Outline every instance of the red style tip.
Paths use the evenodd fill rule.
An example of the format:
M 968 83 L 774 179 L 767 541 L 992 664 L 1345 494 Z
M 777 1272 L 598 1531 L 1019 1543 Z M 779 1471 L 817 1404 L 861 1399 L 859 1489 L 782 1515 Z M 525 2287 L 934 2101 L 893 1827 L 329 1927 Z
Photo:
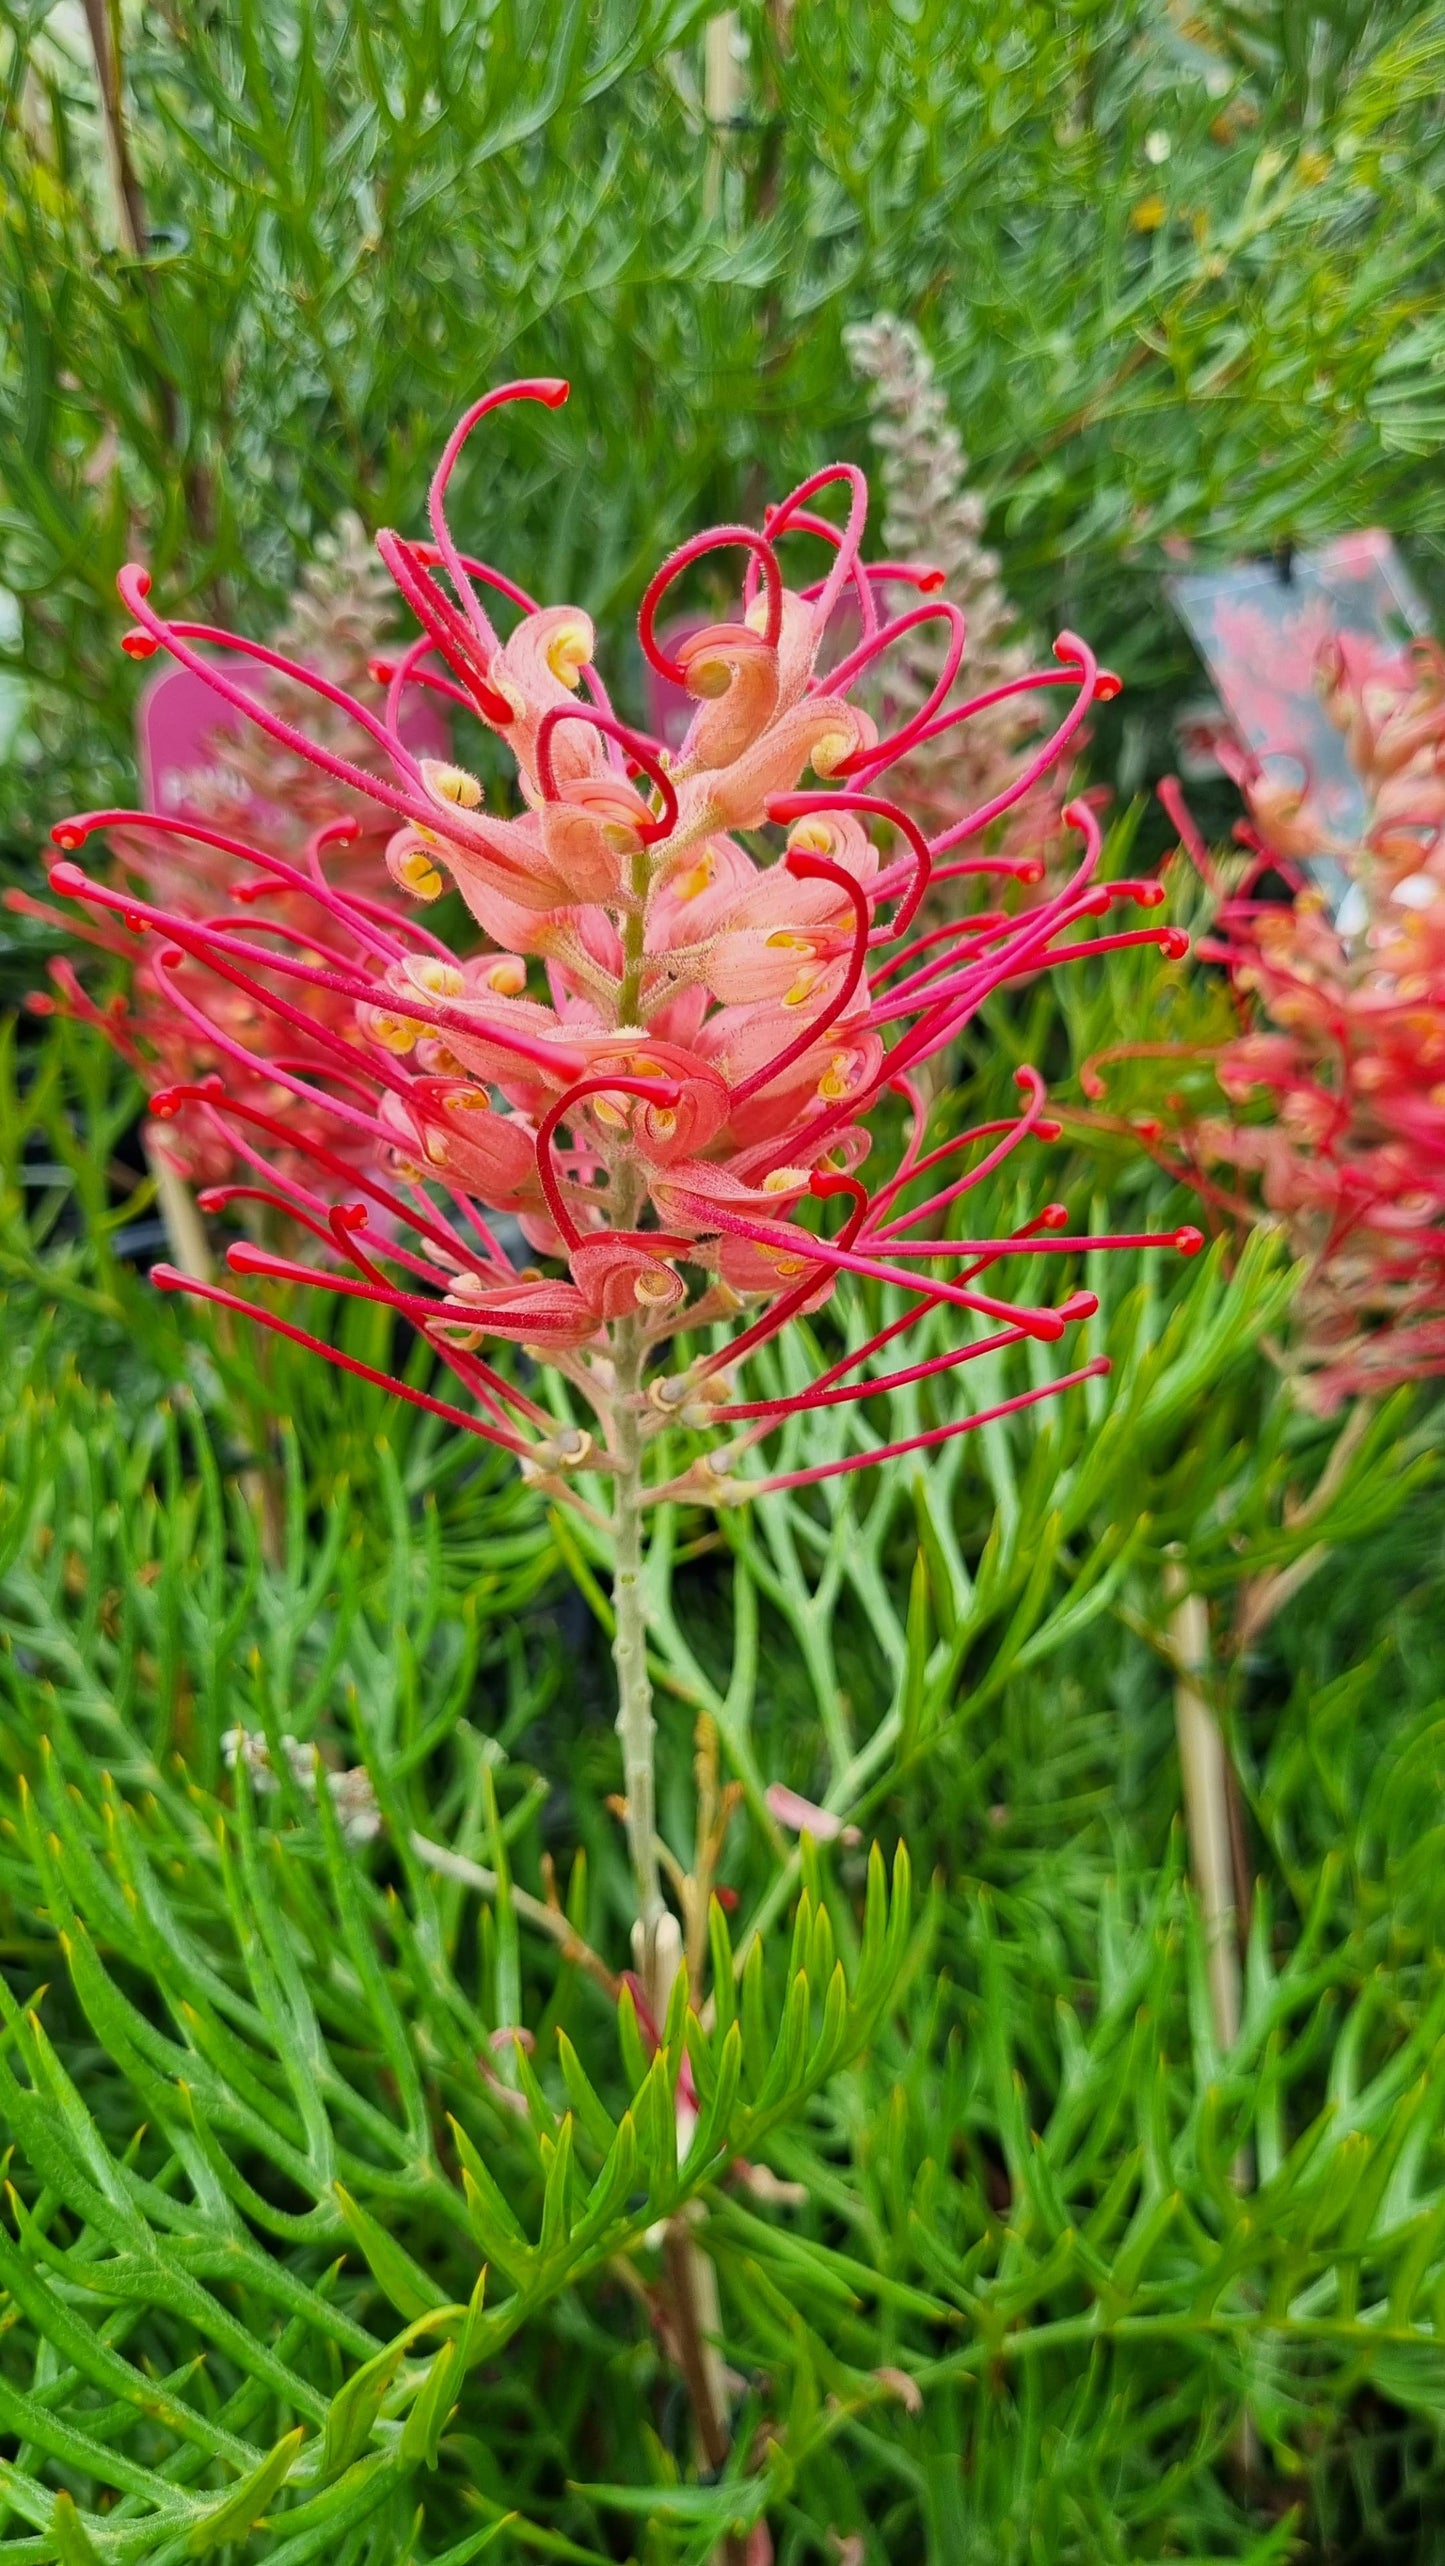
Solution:
M 1124 681 L 1112 670 L 1100 669 L 1097 674 L 1094 687 L 1094 701 L 1106 702 L 1114 699 L 1122 693 Z
M 29 992 L 22 1001 L 27 1012 L 34 1016 L 41 1017 L 49 1016 L 55 1014 L 55 1001 L 43 992 Z
M 226 1261 L 231 1270 L 239 1274 L 246 1274 L 268 1271 L 270 1261 L 263 1250 L 257 1247 L 251 1241 L 234 1241 L 227 1249 Z
M 1177 1252 L 1186 1257 L 1192 1257 L 1200 1252 L 1205 1243 L 1203 1234 L 1197 1227 L 1188 1224 L 1178 1229 L 1174 1235 L 1174 1244 Z
M 149 1278 L 153 1286 L 162 1291 L 184 1290 L 188 1288 L 188 1279 L 169 1263 L 159 1263 L 151 1267 Z
M 385 658 L 377 657 L 367 662 L 367 673 L 374 683 L 381 685 L 389 685 L 396 674 L 396 663 Z
M 1032 1128 L 1032 1137 L 1037 1140 L 1047 1142 L 1054 1142 L 1062 1137 L 1063 1126 L 1057 1119 L 1051 1117 L 1039 1119 Z
M 51 832 L 52 841 L 66 852 L 74 851 L 85 844 L 89 832 L 79 820 L 67 819 L 56 823 Z
M 527 386 L 533 396 L 550 408 L 557 408 L 565 404 L 570 395 L 570 381 L 563 378 L 536 378 Z
M 1161 953 L 1169 960 L 1182 960 L 1189 952 L 1189 937 L 1181 928 L 1171 927 L 1161 931 L 1158 941 Z
M 51 868 L 48 873 L 49 887 L 62 896 L 82 896 L 87 888 L 87 880 L 81 868 L 73 864 L 61 863 Z
M 1139 1114 L 1132 1117 L 1132 1127 L 1139 1137 L 1147 1141 L 1156 1140 L 1161 1136 L 1163 1126 L 1157 1117 L 1146 1114 Z
M 1095 1316 L 1099 1307 L 1098 1296 L 1091 1291 L 1082 1289 L 1067 1297 L 1058 1309 L 1058 1315 L 1069 1323 L 1081 1322 Z
M 1130 895 L 1136 905 L 1148 908 L 1158 907 L 1166 897 L 1164 884 L 1148 878 L 1135 885 Z
M 231 1198 L 233 1189 L 223 1185 L 203 1187 L 196 1195 L 197 1208 L 208 1215 L 220 1212 Z
M 156 654 L 158 645 L 154 636 L 143 627 L 138 626 L 130 629 L 121 636 L 120 647 L 125 654 L 135 660 L 144 660 Z
M 1067 1207 L 1060 1203 L 1050 1203 L 1044 1207 L 1037 1217 L 1037 1226 L 1050 1231 L 1062 1230 L 1067 1227 L 1069 1216 Z

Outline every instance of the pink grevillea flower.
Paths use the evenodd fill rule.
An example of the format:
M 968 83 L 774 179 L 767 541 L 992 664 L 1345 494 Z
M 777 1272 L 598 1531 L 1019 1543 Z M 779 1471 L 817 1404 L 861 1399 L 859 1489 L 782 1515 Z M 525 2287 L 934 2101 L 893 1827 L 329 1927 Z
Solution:
M 342 786 L 299 752 L 290 754 L 212 697 L 218 726 L 184 774 L 169 770 L 153 779 L 162 810 L 114 833 L 112 888 L 143 896 L 149 908 L 201 921 L 245 914 L 252 938 L 314 947 L 338 936 L 350 967 L 365 968 L 369 953 L 312 893 L 320 866 L 342 873 L 353 904 L 395 911 L 402 901 L 384 865 L 390 819 L 367 796 Z M 272 652 L 256 652 L 249 683 L 274 710 L 292 716 L 308 698 L 286 671 L 299 653 L 348 706 L 353 695 L 373 715 L 385 707 L 387 680 L 377 666 L 398 617 L 395 588 L 365 542 L 359 521 L 347 518 L 323 546 L 292 601 Z M 126 983 L 102 1003 L 94 999 L 68 956 L 50 963 L 52 990 L 29 1000 L 35 1013 L 63 1012 L 96 1025 L 154 1091 L 219 1070 L 223 1056 L 199 1017 L 196 973 L 182 979 L 186 1005 L 157 978 L 147 942 L 128 930 L 141 921 L 127 899 L 119 914 L 84 924 L 83 936 L 127 965 Z M 270 1042 L 256 1045 L 256 1000 L 237 985 L 207 985 L 209 1010 L 234 1047 L 224 1056 L 237 1099 L 287 1118 L 292 1124 L 291 1166 L 299 1172 L 301 1131 L 353 1160 L 357 1144 L 335 1130 L 328 1109 L 309 1110 L 271 1075 Z M 364 1049 L 350 998 L 320 985 L 310 990 L 282 1055 L 324 1082 L 341 1046 Z M 177 1174 L 207 1184 L 237 1173 L 230 1137 L 213 1117 L 157 1125 L 157 1145 Z M 333 747 L 354 745 L 351 711 L 312 693 L 321 741 Z M 447 731 L 439 711 L 423 701 L 407 725 L 408 742 L 443 749 Z M 8 891 L 5 905 L 70 930 L 74 918 L 22 892 Z M 257 871 L 254 843 L 289 861 L 290 880 Z M 362 763 L 389 771 L 389 753 L 374 738 L 361 746 Z M 244 1080 L 239 1052 L 249 1049 L 256 1057 Z
M 1076 1237 L 1052 1203 L 1007 1235 L 961 1242 L 943 1216 L 1026 1141 L 1051 1136 L 1041 1078 L 1023 1069 L 1016 1113 L 926 1150 L 916 1080 L 998 989 L 1070 958 L 1140 941 L 1180 952 L 1177 929 L 1105 925 L 1112 911 L 1161 898 L 1154 882 L 1100 882 L 1097 823 L 1074 806 L 1082 850 L 1069 879 L 1020 919 L 992 910 L 922 932 L 913 925 L 929 887 L 954 872 L 999 870 L 988 854 L 957 855 L 1061 757 L 1108 679 L 1084 643 L 1062 635 L 1054 667 L 1016 685 L 1067 699 L 1050 735 L 992 801 L 929 838 L 884 789 L 885 774 L 941 721 L 965 649 L 963 620 L 926 567 L 908 572 L 924 602 L 885 616 L 879 596 L 901 573 L 861 561 L 867 490 L 854 466 L 829 466 L 768 511 L 768 529 L 722 526 L 683 544 L 647 584 L 638 624 L 644 653 L 696 701 L 691 731 L 673 755 L 617 718 L 593 664 L 594 630 L 581 609 L 544 605 L 456 547 L 443 504 L 451 468 L 478 421 L 504 401 L 561 401 L 561 383 L 512 383 L 473 405 L 450 439 L 432 485 L 430 542 L 383 533 L 378 546 L 419 623 L 378 712 L 297 665 L 286 679 L 350 718 L 352 747 L 317 739 L 236 682 L 226 654 L 274 665 L 254 644 L 158 612 L 143 569 L 122 573 L 136 654 L 166 648 L 275 743 L 388 820 L 387 871 L 416 910 L 393 916 L 320 863 L 248 848 L 257 904 L 213 912 L 116 888 L 72 860 L 95 831 L 136 828 L 136 814 L 98 811 L 62 824 L 52 887 L 148 935 L 153 983 L 217 1066 L 156 1096 L 153 1109 L 234 1152 L 275 1214 L 291 1214 L 306 1253 L 234 1244 L 234 1272 L 363 1297 L 410 1321 L 437 1348 L 468 1396 L 463 1408 L 397 1381 L 396 1390 L 513 1452 L 571 1502 L 579 1470 L 637 1493 L 723 1503 L 853 1470 L 872 1452 L 756 1475 L 746 1456 L 786 1420 L 948 1371 L 1021 1340 L 1055 1342 L 1095 1305 L 1086 1293 L 1041 1306 L 1005 1297 L 1010 1261 L 1111 1243 Z M 746 1362 L 798 1313 L 819 1308 L 844 1273 L 896 1287 L 905 1306 L 801 1392 L 747 1397 Z M 516 807 L 490 806 L 475 775 L 407 747 L 403 711 L 418 688 L 480 719 L 516 758 Z M 882 740 L 855 694 L 924 614 L 939 620 L 947 647 L 931 693 Z M 730 561 L 741 575 L 737 607 L 669 658 L 656 634 L 669 591 L 694 563 L 715 575 Z M 572 1383 L 592 1413 L 586 1428 L 559 1419 L 495 1368 L 491 1348 L 522 1343 Z M 889 1090 L 914 1103 L 912 1137 L 887 1180 L 865 1185 L 869 1117 Z M 947 1310 L 952 1350 L 880 1375 L 863 1369 L 915 1320 Z M 462 959 L 427 931 L 425 909 L 449 881 L 459 889 L 485 942 Z M 1098 1360 L 986 1411 L 948 1419 L 887 1449 L 919 1450 L 1099 1371 Z M 846 598 L 861 638 L 822 674 L 824 636 Z M 782 559 L 804 543 L 823 554 L 820 576 L 789 585 Z M 678 1468 L 678 1425 L 708 1439 L 702 1458 Z M 256 1306 L 259 1323 L 311 1344 L 290 1317 Z M 203 1297 L 252 1311 L 230 1290 L 184 1282 Z M 500 596 L 515 617 L 503 639 L 488 609 Z M 847 501 L 843 524 L 818 511 L 834 490 Z M 335 1026 L 308 1052 L 323 1000 Z M 679 1363 L 666 1350 L 685 1332 L 696 1350 Z
M 1329 830 L 1314 809 L 1307 774 L 1243 766 L 1248 863 L 1221 871 L 1197 837 L 1173 787 L 1165 795 L 1186 844 L 1219 899 L 1212 933 L 1199 950 L 1227 967 L 1241 1017 L 1240 1035 L 1206 1054 L 1230 1111 L 1194 1110 L 1173 1095 L 1142 1136 L 1210 1200 L 1243 1219 L 1262 1209 L 1282 1220 L 1305 1269 L 1291 1354 L 1310 1402 L 1327 1413 L 1350 1396 L 1445 1372 L 1445 661 L 1433 645 L 1396 657 L 1343 640 L 1323 655 L 1319 683 L 1366 792 L 1365 835 L 1350 843 Z M 1325 856 L 1348 877 L 1337 917 L 1303 867 Z M 1286 903 L 1257 897 L 1262 875 L 1280 874 L 1294 895 Z M 1085 1084 L 1102 1095 L 1105 1063 L 1150 1047 L 1126 1046 L 1091 1065 Z M 1258 1181 L 1258 1200 L 1230 1189 L 1215 1171 L 1230 1168 Z

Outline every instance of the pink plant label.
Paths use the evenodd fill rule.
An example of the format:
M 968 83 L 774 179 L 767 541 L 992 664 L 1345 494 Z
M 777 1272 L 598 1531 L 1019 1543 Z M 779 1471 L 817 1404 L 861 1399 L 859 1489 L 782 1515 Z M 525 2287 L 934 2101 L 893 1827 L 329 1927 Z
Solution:
M 143 689 L 136 713 L 138 761 L 145 801 L 162 812 L 181 813 L 189 809 L 188 785 L 201 771 L 225 762 L 226 741 L 239 735 L 242 717 L 221 703 L 212 685 L 187 667 L 162 668 Z M 404 707 L 398 734 L 415 755 L 445 759 L 451 747 L 445 716 L 434 702 L 414 694 Z M 239 676 L 236 681 L 260 701 L 260 688 Z

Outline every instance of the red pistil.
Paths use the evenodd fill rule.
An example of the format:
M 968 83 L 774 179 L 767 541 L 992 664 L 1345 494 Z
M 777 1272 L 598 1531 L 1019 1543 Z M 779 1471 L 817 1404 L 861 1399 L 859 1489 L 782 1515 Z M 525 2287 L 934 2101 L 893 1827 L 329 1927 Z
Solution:
M 559 796 L 552 756 L 552 739 L 558 727 L 566 721 L 581 721 L 620 746 L 632 762 L 634 770 L 645 774 L 661 795 L 664 807 L 661 816 L 637 822 L 637 835 L 644 845 L 652 845 L 670 835 L 678 820 L 677 793 L 653 743 L 599 708 L 576 704 L 550 705 L 539 720 L 536 737 L 536 760 L 538 777 L 545 800 L 554 803 Z
M 1020 1394 L 993 1407 L 893 1443 L 822 1464 L 745 1483 L 749 1497 L 755 1498 L 809 1485 L 928 1448 L 1032 1406 L 1043 1399 L 1053 1397 L 1093 1379 L 1106 1376 L 1111 1368 L 1109 1358 L 1101 1356 L 1074 1372 Z
M 854 937 L 852 950 L 839 990 L 797 1036 L 778 1053 L 730 1090 L 734 1107 L 764 1087 L 811 1049 L 847 1009 L 862 977 L 871 918 L 867 896 L 854 876 L 828 859 L 791 847 L 783 858 L 786 869 L 796 880 L 828 880 L 842 891 L 854 909 Z
M 670 1107 L 676 1107 L 683 1093 L 675 1081 L 618 1072 L 606 1072 L 582 1078 L 567 1088 L 546 1113 L 538 1129 L 535 1146 L 539 1176 L 554 1223 L 569 1248 L 579 1247 L 584 1241 L 564 1201 L 553 1162 L 552 1145 L 558 1126 L 589 1096 L 621 1093 Z
M 943 666 L 923 705 L 897 732 L 870 747 L 858 749 L 841 761 L 835 772 L 843 776 L 859 775 L 867 780 L 903 755 L 917 740 L 951 690 L 961 665 L 967 637 L 966 619 L 954 601 L 940 597 L 906 610 L 865 640 L 847 659 L 815 684 L 840 693 L 897 640 L 910 630 L 929 621 L 944 620 L 951 629 Z
M 655 615 L 668 589 L 690 564 L 718 549 L 742 546 L 754 555 L 761 566 L 767 590 L 768 614 L 763 637 L 769 646 L 776 646 L 781 629 L 783 583 L 776 556 L 767 537 L 748 526 L 728 525 L 693 537 L 670 555 L 648 583 L 639 608 L 638 634 L 645 657 L 657 672 L 681 688 L 685 685 L 686 671 L 663 653 L 655 637 Z
M 497 647 L 497 635 L 478 599 L 461 556 L 449 531 L 444 504 L 447 486 L 462 449 L 481 420 L 505 404 L 520 400 L 537 401 L 554 410 L 567 400 L 570 386 L 564 379 L 534 378 L 514 381 L 490 391 L 474 402 L 458 421 L 444 447 L 429 488 L 428 513 L 436 543 L 462 603 L 463 611 L 487 654 Z
M 837 811 L 872 814 L 884 818 L 904 836 L 913 854 L 915 867 L 913 882 L 888 931 L 891 938 L 905 932 L 916 914 L 930 882 L 932 861 L 928 844 L 916 822 L 898 804 L 887 797 L 867 791 L 794 791 L 769 797 L 766 805 L 767 817 L 784 825 L 810 814 Z M 883 896 L 882 881 L 874 886 L 875 896 Z

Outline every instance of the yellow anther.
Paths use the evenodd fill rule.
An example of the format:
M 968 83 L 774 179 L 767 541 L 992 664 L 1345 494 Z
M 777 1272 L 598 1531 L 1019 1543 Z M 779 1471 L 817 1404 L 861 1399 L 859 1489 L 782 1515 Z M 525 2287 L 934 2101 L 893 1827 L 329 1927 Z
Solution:
M 785 1166 L 774 1170 L 764 1177 L 761 1190 L 767 1194 L 776 1194 L 806 1190 L 810 1180 L 810 1172 L 805 1168 Z
M 769 949 L 803 951 L 811 954 L 813 950 L 812 939 L 788 930 L 776 930 L 767 937 L 766 944 Z
M 827 856 L 835 842 L 834 831 L 828 820 L 822 814 L 804 817 L 789 832 L 787 843 L 789 850 Z
M 422 1027 L 403 1016 L 375 1009 L 367 1009 L 364 1016 L 365 1028 L 370 1037 L 384 1048 L 399 1055 L 410 1051 L 423 1031 Z
M 445 886 L 439 869 L 419 846 L 405 855 L 396 867 L 397 877 L 401 884 L 415 896 L 427 902 L 437 899 Z
M 559 625 L 548 641 L 545 654 L 547 664 L 553 675 L 572 692 L 580 685 L 581 672 L 591 659 L 594 642 L 591 627 L 579 618 Z
M 711 854 L 705 854 L 698 863 L 678 880 L 678 895 L 681 900 L 689 901 L 698 897 L 711 886 L 714 872 L 714 862 Z
M 466 985 L 463 973 L 456 965 L 435 956 L 410 958 L 405 965 L 406 978 L 412 986 L 427 995 L 442 998 L 458 997 L 464 994 Z
M 825 733 L 815 744 L 811 754 L 811 761 L 815 772 L 821 776 L 829 775 L 841 761 L 850 754 L 854 744 L 852 733 L 839 730 Z
M 479 1088 L 474 1087 L 452 1091 L 444 1099 L 447 1110 L 453 1112 L 481 1113 L 491 1111 L 491 1100 L 487 1093 Z
M 439 764 L 427 769 L 428 782 L 438 797 L 462 809 L 473 810 L 480 806 L 483 798 L 483 788 L 478 778 L 469 771 L 455 765 Z
M 628 1129 L 630 1103 L 615 1103 L 608 1095 L 598 1094 L 591 1099 L 592 1110 L 595 1118 L 609 1128 Z
M 673 1138 L 677 1128 L 677 1115 L 672 1109 L 664 1107 L 650 1108 L 646 1118 L 648 1131 L 655 1140 L 664 1141 Z
M 798 974 L 781 1001 L 787 1007 L 795 1007 L 804 1003 L 814 990 L 818 977 L 816 969 L 804 967 Z
M 821 1099 L 831 1102 L 840 1100 L 848 1095 L 854 1082 L 854 1063 L 851 1054 L 840 1052 L 833 1056 L 826 1071 L 817 1084 L 816 1092 Z
M 639 1304 L 662 1304 L 677 1298 L 679 1279 L 671 1267 L 661 1265 L 638 1273 L 634 1278 L 634 1294 Z
M 501 958 L 488 967 L 485 976 L 486 986 L 498 995 L 514 997 L 524 993 L 526 982 L 526 964 L 520 957 L 508 955 Z

